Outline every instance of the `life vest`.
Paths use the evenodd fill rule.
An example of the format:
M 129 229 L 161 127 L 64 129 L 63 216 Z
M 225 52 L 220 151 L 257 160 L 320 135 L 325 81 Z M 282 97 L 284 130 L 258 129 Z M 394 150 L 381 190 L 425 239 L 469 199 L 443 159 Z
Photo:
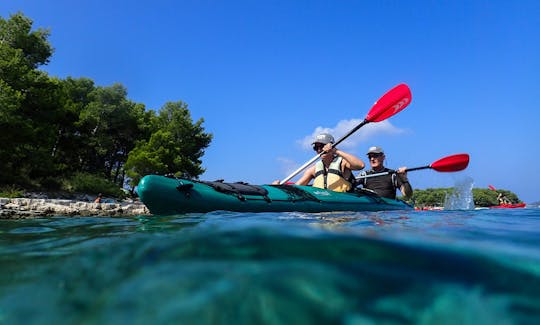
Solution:
M 330 164 L 327 171 L 322 161 L 318 161 L 315 166 L 315 178 L 313 184 L 314 187 L 322 188 L 332 190 L 338 192 L 346 192 L 351 190 L 352 186 L 350 182 L 344 178 L 341 171 L 341 167 L 342 157 L 336 157 Z
M 368 170 L 370 171 L 364 171 L 358 174 L 358 176 L 363 176 L 378 173 L 385 172 L 389 172 L 389 174 L 378 176 L 377 177 L 361 178 L 357 183 L 367 189 L 373 190 L 380 196 L 388 198 L 395 199 L 396 197 L 396 189 L 400 188 L 402 182 L 399 182 L 394 170 L 386 168 L 381 171 Z

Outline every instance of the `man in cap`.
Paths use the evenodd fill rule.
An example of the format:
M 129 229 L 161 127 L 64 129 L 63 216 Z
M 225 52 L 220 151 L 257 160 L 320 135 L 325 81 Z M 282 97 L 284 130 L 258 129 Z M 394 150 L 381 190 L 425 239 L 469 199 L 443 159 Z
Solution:
M 360 159 L 353 155 L 333 147 L 334 140 L 333 136 L 327 133 L 320 133 L 312 143 L 313 149 L 322 157 L 317 163 L 306 170 L 304 174 L 296 183 L 298 185 L 308 185 L 312 179 L 314 187 L 329 189 L 340 192 L 347 192 L 353 189 L 354 176 L 351 170 L 360 170 L 365 167 L 365 163 Z
M 367 189 L 373 190 L 375 192 L 380 196 L 392 199 L 396 199 L 396 189 L 399 189 L 405 199 L 412 197 L 413 191 L 407 177 L 406 167 L 402 167 L 396 170 L 392 170 L 385 167 L 384 164 L 385 155 L 383 149 L 377 146 L 369 147 L 367 154 L 371 169 L 361 173 L 357 176 L 366 176 L 372 174 L 387 172 L 388 174 L 384 175 L 362 178 L 357 183 Z

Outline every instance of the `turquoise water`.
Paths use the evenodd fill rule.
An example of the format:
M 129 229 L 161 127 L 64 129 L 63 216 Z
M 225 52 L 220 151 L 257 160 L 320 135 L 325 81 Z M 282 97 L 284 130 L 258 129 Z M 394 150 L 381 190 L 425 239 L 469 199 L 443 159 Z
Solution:
M 540 209 L 424 211 L 365 213 L 241 213 L 219 212 L 155 218 L 145 217 L 121 218 L 56 217 L 28 220 L 0 220 L 0 323 L 9 324 L 305 324 L 335 323 L 348 324 L 538 324 L 540 319 Z

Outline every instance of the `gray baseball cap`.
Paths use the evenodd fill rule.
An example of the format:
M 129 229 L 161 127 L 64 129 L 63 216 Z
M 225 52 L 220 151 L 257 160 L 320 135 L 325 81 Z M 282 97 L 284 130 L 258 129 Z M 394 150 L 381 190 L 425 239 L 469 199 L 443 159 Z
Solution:
M 318 135 L 317 135 L 312 144 L 317 143 L 327 144 L 330 143 L 334 143 L 334 139 L 333 136 L 327 133 L 322 133 Z
M 368 155 L 371 154 L 382 154 L 380 153 L 384 154 L 384 152 L 382 148 L 377 146 L 373 146 L 369 148 L 367 153 Z

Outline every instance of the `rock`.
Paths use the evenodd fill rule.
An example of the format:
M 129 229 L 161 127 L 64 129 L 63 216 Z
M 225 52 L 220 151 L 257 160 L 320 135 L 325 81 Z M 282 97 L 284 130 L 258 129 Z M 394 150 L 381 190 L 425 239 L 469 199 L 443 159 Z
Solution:
M 0 219 L 10 219 L 29 218 L 45 216 L 123 216 L 150 215 L 149 211 L 143 203 L 139 202 L 105 203 L 101 203 L 85 202 L 76 200 L 60 199 L 32 198 L 0 198 Z

